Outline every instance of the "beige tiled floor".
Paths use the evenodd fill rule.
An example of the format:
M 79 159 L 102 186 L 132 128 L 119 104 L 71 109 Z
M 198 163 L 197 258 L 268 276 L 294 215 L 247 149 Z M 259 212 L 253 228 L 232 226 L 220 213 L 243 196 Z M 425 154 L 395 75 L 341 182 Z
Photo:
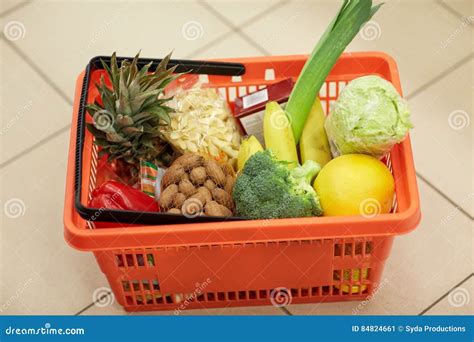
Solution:
M 455 288 L 451 291 L 438 303 L 426 312 L 427 315 L 474 315 L 474 311 L 472 307 L 472 299 L 474 295 L 474 281 L 472 277 L 462 285 Z
M 0 128 L 0 194 L 2 207 L 0 251 L 0 312 L 14 314 L 125 314 L 119 305 L 111 300 L 109 306 L 92 305 L 94 290 L 108 285 L 90 253 L 76 251 L 67 246 L 62 235 L 62 210 L 71 107 L 76 76 L 92 56 L 118 51 L 121 55 L 132 55 L 141 47 L 144 56 L 159 57 L 174 48 L 174 57 L 207 58 L 308 53 L 339 5 L 339 1 L 241 1 L 125 2 L 99 1 L 93 2 L 33 1 L 21 6 L 19 1 L 1 0 L 0 24 L 4 31 L 0 44 Z M 411 105 L 415 127 L 412 136 L 422 206 L 423 218 L 418 230 L 396 239 L 383 276 L 384 285 L 369 303 L 360 306 L 358 302 L 323 304 L 288 305 L 287 309 L 290 314 L 473 314 L 473 253 L 472 217 L 474 213 L 472 184 L 473 166 L 472 116 L 473 110 L 473 22 L 466 18 L 473 14 L 472 1 L 388 0 L 372 24 L 372 29 L 358 35 L 348 51 L 381 50 L 392 54 L 398 62 L 403 87 Z M 275 307 L 187 310 L 182 314 L 211 315 L 231 314 L 268 315 L 287 313 Z M 23 215 L 13 218 L 6 215 L 6 204 L 16 204 Z M 5 29 L 16 22 L 20 23 L 20 37 Z

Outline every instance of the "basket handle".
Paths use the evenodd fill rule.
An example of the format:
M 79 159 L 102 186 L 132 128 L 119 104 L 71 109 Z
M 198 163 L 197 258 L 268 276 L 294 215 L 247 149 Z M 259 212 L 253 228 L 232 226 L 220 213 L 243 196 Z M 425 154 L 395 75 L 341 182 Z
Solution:
M 212 61 L 177 59 L 176 59 L 170 59 L 168 66 L 171 67 L 177 65 L 176 73 L 188 72 L 194 74 L 202 74 L 228 76 L 240 76 L 245 74 L 245 65 L 241 63 Z M 90 60 L 89 65 L 93 70 L 98 69 L 102 69 L 101 60 L 109 64 L 110 64 L 111 56 L 96 56 Z M 162 59 L 139 58 L 137 62 L 139 69 L 152 61 L 152 71 L 160 63 Z M 117 62 L 120 63 L 124 60 L 131 60 L 134 58 L 128 57 L 117 57 Z

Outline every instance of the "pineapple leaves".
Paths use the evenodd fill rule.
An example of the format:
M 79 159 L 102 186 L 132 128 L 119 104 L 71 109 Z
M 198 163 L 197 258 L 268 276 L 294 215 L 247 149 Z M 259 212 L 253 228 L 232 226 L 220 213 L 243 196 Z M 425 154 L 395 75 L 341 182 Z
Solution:
M 161 89 L 158 89 L 150 91 L 146 91 L 138 95 L 130 102 L 130 106 L 133 113 L 137 113 L 140 109 L 145 101 L 149 98 L 151 98 L 155 100 L 162 91 Z
M 163 58 L 156 69 L 155 74 L 160 74 L 166 71 L 168 64 L 171 58 L 172 52 L 171 52 Z
M 131 116 L 125 115 L 126 116 L 119 114 L 117 117 L 116 121 L 119 127 L 124 127 L 128 126 L 133 125 L 134 121 L 134 120 Z
M 100 84 L 96 84 L 97 89 L 98 89 L 105 109 L 114 114 L 116 113 L 115 108 L 115 94 L 106 86 L 104 77 L 102 74 L 101 78 L 101 82 Z
M 118 74 L 119 76 L 118 68 L 119 70 L 118 65 L 116 57 L 116 53 L 114 52 L 111 59 L 111 68 L 110 66 L 111 72 L 111 82 L 114 90 L 120 89 L 119 88 L 119 83 Z
M 142 130 L 136 127 L 132 126 L 127 126 L 122 129 L 122 132 L 126 134 L 128 136 L 138 133 L 141 133 L 142 131 Z
M 96 114 L 95 113 L 103 109 L 97 104 L 95 102 L 94 104 L 90 104 L 86 105 L 86 109 L 88 112 L 92 117 Z
M 96 139 L 105 139 L 106 137 L 106 133 L 95 127 L 94 124 L 90 123 L 86 123 L 86 126 L 89 131 L 93 134 Z
M 108 141 L 115 143 L 124 143 L 128 140 L 119 134 L 115 133 L 106 133 L 106 137 Z
M 169 114 L 172 110 L 171 108 L 165 106 L 157 105 L 151 105 L 144 109 L 143 108 L 143 112 L 149 113 L 153 115 L 155 118 L 163 120 L 167 125 L 169 125 L 171 121 Z
M 95 144 L 103 148 L 104 149 L 106 149 L 112 146 L 106 139 L 99 139 L 97 137 L 94 141 Z
M 130 70 L 127 81 L 127 85 L 130 85 L 135 78 L 138 72 L 138 68 L 137 65 L 140 52 L 140 50 L 135 57 L 130 65 Z
M 138 125 L 140 121 L 144 120 L 148 120 L 148 119 L 152 118 L 152 114 L 151 114 L 147 112 L 140 112 L 140 113 L 134 116 L 133 117 L 134 124 Z
M 174 110 L 165 104 L 172 99 L 164 96 L 165 87 L 181 75 L 175 73 L 177 65 L 167 68 L 171 58 L 171 53 L 164 57 L 155 70 L 150 72 L 153 62 L 149 63 L 140 68 L 139 63 L 140 52 L 131 60 L 123 59 L 119 65 L 115 51 L 111 56 L 109 64 L 102 60 L 101 64 L 107 75 L 103 74 L 96 86 L 101 98 L 101 101 L 86 105 L 87 111 L 94 119 L 94 123 L 87 123 L 87 129 L 95 138 L 94 144 L 102 147 L 100 153 L 108 155 L 109 160 L 121 159 L 137 166 L 140 159 L 159 160 L 168 156 L 159 155 L 167 145 L 160 131 L 160 126 L 170 124 L 170 114 Z M 109 87 L 104 80 L 107 76 L 111 82 Z M 105 123 L 109 123 L 106 127 Z

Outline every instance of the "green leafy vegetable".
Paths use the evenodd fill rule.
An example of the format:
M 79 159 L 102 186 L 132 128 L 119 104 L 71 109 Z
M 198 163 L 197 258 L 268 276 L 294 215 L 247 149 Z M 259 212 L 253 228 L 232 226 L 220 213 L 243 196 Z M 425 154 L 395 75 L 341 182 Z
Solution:
M 345 0 L 337 15 L 330 24 L 323 35 L 320 39 L 304 66 L 302 71 L 290 96 L 286 109 L 291 119 L 295 142 L 298 143 L 307 117 L 318 93 L 327 76 L 346 47 L 353 39 L 357 34 L 363 25 L 375 14 L 382 4 L 372 7 L 372 0 Z
M 344 88 L 335 104 L 333 109 L 327 118 L 325 124 L 326 131 L 331 142 L 339 154 L 361 153 L 371 155 L 375 157 L 380 157 L 391 150 L 393 145 L 402 141 L 413 126 L 410 120 L 410 114 L 407 103 L 399 94 L 391 83 L 375 75 L 361 77 L 353 80 Z
M 233 191 L 233 196 L 236 206 L 237 215 L 255 219 L 321 216 L 322 212 L 318 197 L 311 184 L 312 180 L 320 170 L 319 164 L 313 161 L 306 161 L 304 165 L 293 168 L 289 167 L 290 163 L 277 160 L 269 150 L 254 153 L 247 161 L 242 171 L 237 178 Z

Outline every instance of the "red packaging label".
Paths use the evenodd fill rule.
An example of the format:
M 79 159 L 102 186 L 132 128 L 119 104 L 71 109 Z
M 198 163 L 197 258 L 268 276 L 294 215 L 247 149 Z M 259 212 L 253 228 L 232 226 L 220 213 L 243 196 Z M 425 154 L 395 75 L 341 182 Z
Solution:
M 270 101 L 275 101 L 284 107 L 290 95 L 294 85 L 293 79 L 289 78 L 269 85 L 265 88 L 235 99 L 234 115 L 242 127 L 245 134 L 249 135 L 253 135 L 264 145 L 263 132 L 263 119 L 266 103 Z

